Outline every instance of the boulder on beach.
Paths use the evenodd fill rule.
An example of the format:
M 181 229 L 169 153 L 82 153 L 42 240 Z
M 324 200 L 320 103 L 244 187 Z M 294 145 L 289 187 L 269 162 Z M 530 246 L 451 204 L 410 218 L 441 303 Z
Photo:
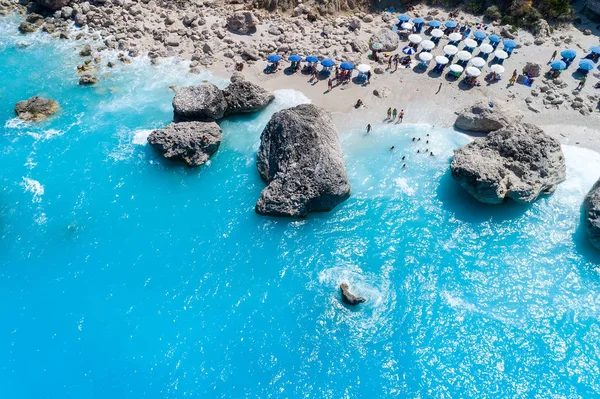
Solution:
M 600 178 L 592 188 L 585 198 L 584 202 L 585 218 L 586 228 L 589 240 L 596 248 L 600 250 Z
M 162 153 L 165 158 L 173 160 L 183 161 L 190 167 L 202 165 L 217 151 L 222 140 L 222 132 L 219 126 L 214 122 L 180 122 L 170 124 L 163 129 L 153 131 L 148 137 L 148 142 L 155 148 Z
M 367 300 L 363 297 L 358 296 L 351 293 L 348 284 L 344 283 L 343 282 L 340 286 L 341 294 L 343 303 L 353 306 L 357 305 L 366 301 Z
M 311 104 L 303 104 L 274 114 L 262 133 L 260 146 L 257 157 L 257 166 L 261 177 L 268 185 L 262 192 L 256 206 L 256 212 L 263 215 L 298 217 L 305 217 L 310 212 L 329 211 L 349 197 L 351 190 L 346 171 L 345 163 L 338 136 L 328 111 Z
M 15 111 L 19 118 L 28 121 L 39 121 L 45 119 L 59 110 L 59 104 L 54 100 L 35 96 L 27 100 L 19 101 L 15 106 Z
M 451 165 L 452 177 L 475 198 L 484 203 L 498 204 L 509 198 L 522 203 L 531 203 L 540 195 L 554 192 L 558 184 L 565 180 L 566 176 L 565 158 L 558 141 L 544 133 L 540 128 L 534 125 L 516 123 L 495 131 L 456 150 Z
M 533 77 L 538 77 L 541 75 L 542 69 L 542 65 L 539 63 L 531 62 L 527 62 L 523 69 L 523 74 L 527 75 L 528 74 L 529 74 Z
M 175 95 L 172 103 L 174 110 L 175 121 L 209 121 L 221 119 L 224 115 L 227 108 L 227 104 L 223 92 L 213 84 L 206 84 L 207 85 L 177 87 L 175 91 Z
M 227 18 L 227 28 L 232 31 L 236 33 L 243 34 L 249 34 L 255 32 L 256 30 L 257 19 L 252 12 L 248 11 L 238 11 L 232 15 Z
M 234 73 L 231 79 L 231 83 L 223 92 L 227 105 L 225 115 L 254 112 L 264 109 L 275 97 L 272 93 L 248 81 L 240 73 Z
M 397 34 L 388 28 L 383 28 L 376 33 L 372 35 L 369 41 L 371 47 L 375 43 L 381 43 L 383 47 L 379 51 L 386 52 L 395 51 L 399 45 L 399 38 Z
M 519 122 L 524 116 L 503 106 L 496 104 L 490 107 L 490 102 L 486 101 L 481 101 L 458 112 L 458 116 L 454 124 L 456 128 L 467 131 L 488 133 L 502 128 L 512 123 Z
M 41 6 L 50 10 L 52 10 L 56 11 L 61 9 L 64 7 L 69 6 L 72 2 L 73 4 L 73 0 L 35 0 L 36 3 Z

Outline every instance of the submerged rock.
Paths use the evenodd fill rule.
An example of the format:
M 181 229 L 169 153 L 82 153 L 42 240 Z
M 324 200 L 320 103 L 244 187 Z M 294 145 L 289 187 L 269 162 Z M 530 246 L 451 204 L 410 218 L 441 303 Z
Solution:
M 162 153 L 165 158 L 173 160 L 179 160 L 184 162 L 190 167 L 202 165 L 216 152 L 219 147 L 222 140 L 222 132 L 219 126 L 214 122 L 182 122 L 178 123 L 172 123 L 163 129 L 155 130 L 149 135 L 147 140 L 151 145 Z
M 529 124 L 513 124 L 491 133 L 486 137 L 477 139 L 455 151 L 451 166 L 452 176 L 472 195 L 481 202 L 492 204 L 502 203 L 506 198 L 525 203 L 533 202 L 540 195 L 554 192 L 558 184 L 566 179 L 565 159 L 559 143 L 553 138 L 545 134 L 539 127 Z
M 340 286 L 341 294 L 343 303 L 354 306 L 355 305 L 366 302 L 366 299 L 362 297 L 354 295 L 349 291 L 349 287 L 347 283 L 342 283 Z
M 339 139 L 329 113 L 323 109 L 311 104 L 304 104 L 275 113 L 263 131 L 261 137 L 261 142 L 257 157 L 257 166 L 261 177 L 268 185 L 262 192 L 256 206 L 256 212 L 263 215 L 301 217 L 305 217 L 309 212 L 328 211 L 348 198 L 351 192 Z
M 455 123 L 455 127 L 462 130 L 488 133 L 492 131 L 500 129 L 512 123 L 519 122 L 523 116 L 515 112 L 512 112 L 502 106 L 496 105 L 490 108 L 490 103 L 486 101 L 480 101 L 472 106 L 465 108 L 459 113 Z
M 258 86 L 244 79 L 243 75 L 235 73 L 231 78 L 231 83 L 223 92 L 227 105 L 225 115 L 254 112 L 261 110 L 267 106 L 274 98 L 273 94 Z
M 600 250 L 600 180 L 598 180 L 584 199 L 584 206 L 586 222 L 586 227 L 589 240 L 596 248 Z
M 174 110 L 175 120 L 180 121 L 206 121 L 217 120 L 223 117 L 227 108 L 227 103 L 222 91 L 213 84 L 206 85 L 178 87 L 172 103 Z
M 39 121 L 45 119 L 59 110 L 59 104 L 54 100 L 35 96 L 27 100 L 19 101 L 15 106 L 15 111 L 20 119 L 31 121 Z
M 79 80 L 79 85 L 87 86 L 96 84 L 98 80 L 94 75 L 89 74 L 85 74 L 81 76 Z

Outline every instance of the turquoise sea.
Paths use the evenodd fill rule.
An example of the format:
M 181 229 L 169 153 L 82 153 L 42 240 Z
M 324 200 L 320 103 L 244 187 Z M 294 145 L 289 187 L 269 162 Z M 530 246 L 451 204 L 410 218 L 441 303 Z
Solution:
M 172 118 L 170 85 L 223 81 L 208 74 L 190 77 L 185 64 L 173 59 L 153 68 L 146 59 L 100 72 L 101 83 L 95 88 L 77 86 L 78 42 L 51 40 L 43 34 L 19 36 L 17 18 L 0 18 L 0 399 L 208 398 L 600 398 L 600 255 L 589 246 L 581 227 L 581 202 L 600 172 L 600 155 L 584 149 L 564 146 L 569 176 L 554 195 L 530 205 L 487 206 L 476 203 L 449 178 L 451 151 L 470 139 L 452 131 L 420 125 L 376 125 L 369 137 L 360 129 L 340 132 L 354 196 L 333 211 L 298 220 L 259 217 L 253 207 L 264 185 L 256 172 L 255 157 L 262 129 L 274 111 L 308 101 L 298 92 L 278 90 L 276 102 L 259 115 L 223 121 L 224 142 L 209 164 L 194 170 L 165 161 L 144 143 L 149 129 L 166 125 Z M 63 109 L 53 119 L 37 124 L 19 122 L 12 111 L 15 102 L 38 94 L 56 99 Z M 369 301 L 354 310 L 341 305 L 337 286 L 344 280 Z M 426 148 L 436 153 L 435 158 L 415 153 Z

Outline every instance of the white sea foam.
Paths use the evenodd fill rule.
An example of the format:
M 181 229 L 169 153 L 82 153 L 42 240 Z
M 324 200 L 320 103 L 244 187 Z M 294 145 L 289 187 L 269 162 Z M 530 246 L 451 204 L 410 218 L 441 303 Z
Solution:
M 16 129 L 31 125 L 30 124 L 30 123 L 19 118 L 15 117 L 6 121 L 4 127 L 7 128 Z
M 147 144 L 147 139 L 150 134 L 153 130 L 149 129 L 145 129 L 143 130 L 139 130 L 135 131 L 133 136 L 132 143 L 138 145 L 143 145 L 143 146 Z
M 272 105 L 274 108 L 281 109 L 294 107 L 298 105 L 311 103 L 310 99 L 303 94 L 302 92 L 290 89 L 282 89 L 273 91 L 275 98 Z
M 413 196 L 414 195 L 416 190 L 414 187 L 410 187 L 406 178 L 397 178 L 396 177 L 395 182 L 399 189 L 404 193 L 409 196 Z
M 21 184 L 25 191 L 25 192 L 29 192 L 33 194 L 33 198 L 32 202 L 41 202 L 42 197 L 44 193 L 44 186 L 38 181 L 27 177 L 23 177 L 23 180 Z
M 48 129 L 41 132 L 36 132 L 28 131 L 27 134 L 28 135 L 32 137 L 37 141 L 41 140 L 44 141 L 48 140 L 54 137 L 62 135 L 64 132 L 60 130 L 54 129 Z
M 567 180 L 559 185 L 555 196 L 566 202 L 580 204 L 583 198 L 591 188 L 599 177 L 598 172 L 600 169 L 600 154 L 590 150 L 573 146 L 563 145 L 562 149 L 565 156 L 567 168 Z

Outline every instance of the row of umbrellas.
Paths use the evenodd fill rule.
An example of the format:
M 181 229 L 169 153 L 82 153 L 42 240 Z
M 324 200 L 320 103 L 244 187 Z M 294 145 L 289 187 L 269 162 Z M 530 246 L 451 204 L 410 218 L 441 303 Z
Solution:
M 409 41 L 414 44 L 419 44 L 423 42 L 431 42 L 433 45 L 433 42 L 427 40 L 423 40 L 421 36 L 417 34 L 411 34 L 407 37 Z M 516 41 L 509 39 L 503 41 L 503 47 L 506 49 L 511 49 L 515 48 L 518 44 Z M 479 44 L 474 39 L 466 38 L 463 42 L 466 47 L 471 48 L 476 48 Z M 451 43 L 452 42 L 458 42 L 462 40 L 462 35 L 458 33 L 452 33 L 448 36 Z M 438 29 L 434 29 L 431 33 L 432 37 L 441 38 L 444 34 L 444 32 Z M 491 53 L 493 51 L 494 47 L 488 43 L 484 43 L 479 46 L 483 49 L 487 49 L 487 53 Z M 499 43 L 500 38 L 494 35 L 489 37 L 495 36 Z M 600 51 L 600 46 L 596 46 L 599 47 Z
M 324 59 L 320 61 L 320 63 L 323 67 L 330 68 L 336 65 L 335 60 L 329 59 Z M 350 62 L 342 62 L 339 67 L 343 70 L 351 70 L 355 69 L 355 65 Z M 364 73 L 368 72 L 372 68 L 368 65 L 364 64 L 359 64 L 356 68 L 360 73 Z M 267 57 L 268 62 L 277 62 L 281 61 L 281 57 L 277 54 L 272 54 Z M 303 61 L 302 57 L 296 54 L 288 56 L 288 60 L 292 62 L 299 62 Z M 307 56 L 303 60 L 310 63 L 315 63 L 319 62 L 319 57 L 313 56 Z

